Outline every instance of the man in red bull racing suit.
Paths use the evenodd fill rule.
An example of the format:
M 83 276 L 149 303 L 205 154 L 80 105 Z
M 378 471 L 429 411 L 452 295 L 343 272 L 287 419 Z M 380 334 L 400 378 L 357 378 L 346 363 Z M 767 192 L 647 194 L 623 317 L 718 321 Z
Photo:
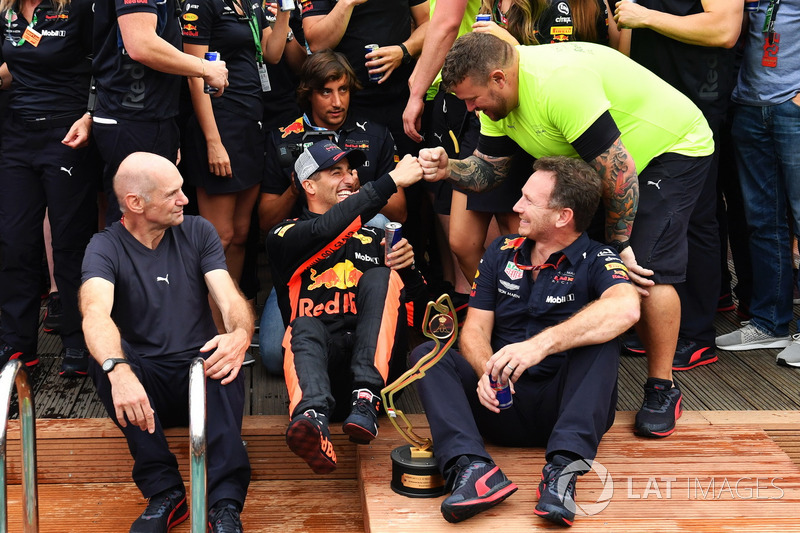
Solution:
M 308 205 L 300 218 L 283 222 L 271 229 L 266 242 L 274 282 L 283 319 L 288 326 L 284 339 L 284 372 L 290 399 L 291 422 L 287 431 L 287 443 L 291 450 L 304 459 L 316 473 L 328 473 L 336 468 L 336 455 L 329 440 L 328 419 L 343 419 L 347 413 L 347 397 L 351 400 L 349 414 L 344 421 L 343 430 L 354 442 L 367 443 L 376 437 L 378 428 L 379 392 L 385 385 L 402 303 L 416 292 L 420 292 L 424 284 L 414 266 L 413 250 L 405 238 L 395 244 L 391 253 L 384 255 L 383 230 L 361 226 L 380 210 L 399 187 L 406 187 L 420 180 L 423 172 L 416 158 L 407 156 L 390 172 L 360 188 L 356 168 L 364 162 L 365 154 L 359 150 L 344 151 L 327 139 L 308 147 L 296 161 L 295 170 Z

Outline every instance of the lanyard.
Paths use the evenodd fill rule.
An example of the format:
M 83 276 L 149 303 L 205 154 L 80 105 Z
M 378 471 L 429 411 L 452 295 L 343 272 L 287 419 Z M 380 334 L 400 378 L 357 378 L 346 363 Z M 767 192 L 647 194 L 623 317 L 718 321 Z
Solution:
M 562 255 L 555 264 L 549 263 L 545 263 L 538 265 L 529 265 L 519 264 L 518 260 L 519 250 L 517 250 L 514 255 L 512 260 L 514 265 L 521 270 L 534 272 L 549 268 L 557 269 L 560 265 L 566 258 L 566 255 Z
M 507 28 L 508 24 L 508 20 L 506 14 L 502 12 L 500 6 L 501 0 L 496 0 L 493 11 L 494 11 L 494 18 L 497 24 L 503 28 Z
M 774 29 L 777 12 L 780 4 L 780 0 L 770 0 L 767 10 L 762 32 L 768 34 L 768 40 L 770 45 L 773 45 L 775 33 Z
M 257 18 L 255 11 L 246 10 L 243 4 L 245 0 L 233 0 L 234 3 L 239 6 L 245 16 L 247 16 L 249 25 L 253 36 L 256 50 L 256 60 L 258 64 L 263 64 L 263 54 L 260 36 L 261 33 L 259 29 Z
M 38 20 L 38 15 L 35 8 L 32 19 L 28 26 L 32 31 Z M 16 42 L 10 41 L 13 46 L 18 47 L 23 45 L 26 41 L 23 32 L 23 36 Z M 7 11 L 7 20 L 9 24 L 12 22 L 12 17 L 16 14 L 12 8 Z

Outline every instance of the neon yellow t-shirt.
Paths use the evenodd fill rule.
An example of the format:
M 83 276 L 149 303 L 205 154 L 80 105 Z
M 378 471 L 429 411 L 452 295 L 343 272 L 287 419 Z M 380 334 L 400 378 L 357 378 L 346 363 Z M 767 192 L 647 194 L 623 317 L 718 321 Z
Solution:
M 495 122 L 481 113 L 481 134 L 492 137 L 508 136 L 533 157 L 560 155 L 578 157 L 572 145 L 605 111 L 609 111 L 621 132 L 621 140 L 633 157 L 638 173 L 642 171 L 654 157 L 669 152 L 692 156 L 705 156 L 713 153 L 714 145 L 711 131 L 700 110 L 685 96 L 645 68 L 611 48 L 591 43 L 569 42 L 534 46 L 517 46 L 520 56 L 519 85 L 519 105 L 505 118 Z

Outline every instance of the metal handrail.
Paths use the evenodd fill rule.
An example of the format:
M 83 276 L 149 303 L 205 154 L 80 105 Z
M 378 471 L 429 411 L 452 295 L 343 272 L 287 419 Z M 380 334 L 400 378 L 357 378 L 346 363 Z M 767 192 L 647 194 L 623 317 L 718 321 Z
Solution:
M 189 391 L 189 420 L 190 454 L 191 496 L 191 533 L 205 533 L 207 529 L 207 479 L 206 456 L 207 443 L 206 428 L 206 381 L 203 357 L 198 357 L 193 360 L 190 368 Z
M 37 471 L 34 396 L 28 375 L 21 361 L 15 359 L 8 362 L 0 373 L 0 424 L 0 514 L 0 533 L 8 533 L 6 460 L 7 430 L 11 399 L 12 387 L 16 387 L 18 397 L 22 454 L 23 533 L 37 533 L 39 529 Z

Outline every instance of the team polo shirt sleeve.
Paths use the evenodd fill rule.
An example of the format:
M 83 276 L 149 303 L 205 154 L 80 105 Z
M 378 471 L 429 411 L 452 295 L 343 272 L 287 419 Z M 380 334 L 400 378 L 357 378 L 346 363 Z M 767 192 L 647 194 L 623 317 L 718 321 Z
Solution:
M 181 18 L 182 38 L 184 43 L 188 43 L 202 45 L 206 45 L 210 44 L 211 38 L 211 30 L 214 20 L 217 16 L 215 12 L 215 2 L 212 0 L 191 0 L 183 3 L 183 12 Z
M 129 13 L 146 12 L 158 14 L 157 0 L 115 0 L 115 9 L 118 17 Z
M 326 0 L 305 0 L 301 2 L 302 15 L 304 19 L 308 16 L 319 16 L 328 14 L 333 8 L 333 2 Z
M 484 310 L 491 311 L 495 310 L 497 288 L 497 267 L 496 262 L 497 254 L 488 252 L 494 252 L 496 247 L 494 242 L 490 249 L 482 257 L 475 274 L 469 300 L 469 307 Z
M 588 270 L 588 281 L 590 285 L 590 290 L 593 294 L 593 299 L 597 299 L 608 289 L 615 285 L 622 284 L 629 284 L 630 282 L 627 268 L 614 250 L 609 247 L 599 245 L 587 253 L 587 260 L 592 260 Z

